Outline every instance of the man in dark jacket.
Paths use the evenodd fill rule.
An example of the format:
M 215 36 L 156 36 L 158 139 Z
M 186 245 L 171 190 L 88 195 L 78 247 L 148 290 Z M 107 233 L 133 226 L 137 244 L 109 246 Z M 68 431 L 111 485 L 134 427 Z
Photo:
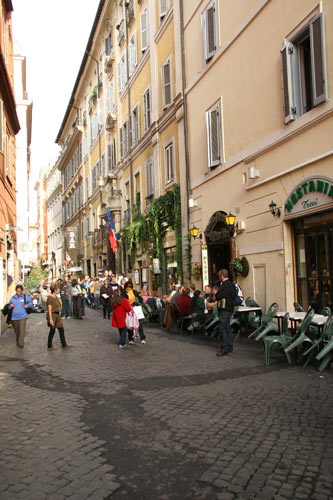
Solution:
M 221 348 L 217 355 L 218 356 L 222 356 L 227 355 L 233 351 L 233 341 L 232 332 L 230 324 L 230 319 L 234 306 L 233 302 L 234 302 L 235 289 L 232 283 L 229 279 L 229 272 L 225 269 L 221 269 L 219 272 L 219 277 L 221 281 L 221 286 L 216 295 L 219 317 L 219 330 L 221 341 Z

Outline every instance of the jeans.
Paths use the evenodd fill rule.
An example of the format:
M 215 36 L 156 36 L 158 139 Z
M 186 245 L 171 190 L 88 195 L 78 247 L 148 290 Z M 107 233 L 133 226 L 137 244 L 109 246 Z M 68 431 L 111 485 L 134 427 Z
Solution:
M 118 329 L 119 331 L 120 337 L 119 341 L 119 345 L 120 345 L 124 346 L 126 343 L 126 328 L 120 328 Z
M 68 299 L 62 299 L 62 307 L 61 316 L 64 317 L 69 317 L 70 315 L 70 304 Z
M 82 296 L 82 304 L 81 302 L 82 310 L 82 315 L 84 318 L 85 314 L 85 297 Z
M 54 327 L 50 327 L 50 329 L 48 337 L 48 345 L 47 343 L 48 348 L 53 348 L 52 343 L 55 332 L 56 329 Z M 67 346 L 64 333 L 64 329 L 65 328 L 61 327 L 59 328 L 58 328 L 60 339 L 62 346 L 63 347 Z
M 231 312 L 224 310 L 219 310 L 219 331 L 221 342 L 221 351 L 226 352 L 233 352 L 233 338 L 230 323 Z
M 94 292 L 94 306 L 95 308 L 99 308 L 100 306 L 100 292 Z

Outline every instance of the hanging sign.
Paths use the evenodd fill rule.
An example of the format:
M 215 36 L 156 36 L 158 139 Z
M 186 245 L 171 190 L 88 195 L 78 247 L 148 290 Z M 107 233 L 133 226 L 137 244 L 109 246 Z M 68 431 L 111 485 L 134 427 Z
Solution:
M 290 194 L 284 206 L 284 214 L 285 218 L 297 215 L 305 215 L 309 212 L 317 211 L 319 209 L 327 208 L 333 205 L 333 180 L 322 176 L 315 176 L 304 180 L 299 184 L 296 187 Z
M 209 284 L 208 262 L 208 252 L 207 245 L 202 245 L 202 269 L 203 283 L 203 287 L 204 287 Z
M 158 258 L 154 258 L 153 261 L 153 270 L 154 274 L 159 274 L 160 272 L 160 259 Z

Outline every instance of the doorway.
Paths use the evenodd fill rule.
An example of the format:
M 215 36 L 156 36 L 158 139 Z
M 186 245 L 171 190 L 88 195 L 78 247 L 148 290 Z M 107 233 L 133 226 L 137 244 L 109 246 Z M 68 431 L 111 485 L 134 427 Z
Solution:
M 331 214 L 332 222 L 329 217 L 325 222 L 322 218 L 311 218 L 295 222 L 295 239 L 297 282 L 298 300 L 305 310 L 310 306 L 314 309 L 316 313 L 320 312 L 323 307 L 333 307 L 333 291 L 332 287 L 333 279 L 333 214 Z
M 209 280 L 211 284 L 216 285 L 220 283 L 218 273 L 220 269 L 229 269 L 231 257 L 230 239 L 221 241 L 217 244 L 211 244 L 208 246 L 209 268 Z

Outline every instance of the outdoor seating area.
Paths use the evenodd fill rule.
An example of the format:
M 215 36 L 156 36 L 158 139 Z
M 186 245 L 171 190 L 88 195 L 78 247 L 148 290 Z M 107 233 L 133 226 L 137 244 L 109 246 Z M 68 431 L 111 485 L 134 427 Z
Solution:
M 253 298 L 249 297 L 245 300 L 246 306 L 235 306 L 230 322 L 235 342 L 240 341 L 244 338 L 263 343 L 264 363 L 269 366 L 273 355 L 284 358 L 289 364 L 297 363 L 305 367 L 312 361 L 320 372 L 329 367 L 333 359 L 333 315 L 329 307 L 325 307 L 317 315 L 312 307 L 306 312 L 298 302 L 294 303 L 294 311 L 279 311 L 278 303 L 271 303 L 265 314 L 257 302 Z M 213 308 L 201 322 L 190 316 L 180 317 L 178 308 L 174 306 L 174 324 L 168 324 L 168 331 L 182 335 L 200 335 L 209 339 L 219 338 L 219 319 L 217 306 Z

